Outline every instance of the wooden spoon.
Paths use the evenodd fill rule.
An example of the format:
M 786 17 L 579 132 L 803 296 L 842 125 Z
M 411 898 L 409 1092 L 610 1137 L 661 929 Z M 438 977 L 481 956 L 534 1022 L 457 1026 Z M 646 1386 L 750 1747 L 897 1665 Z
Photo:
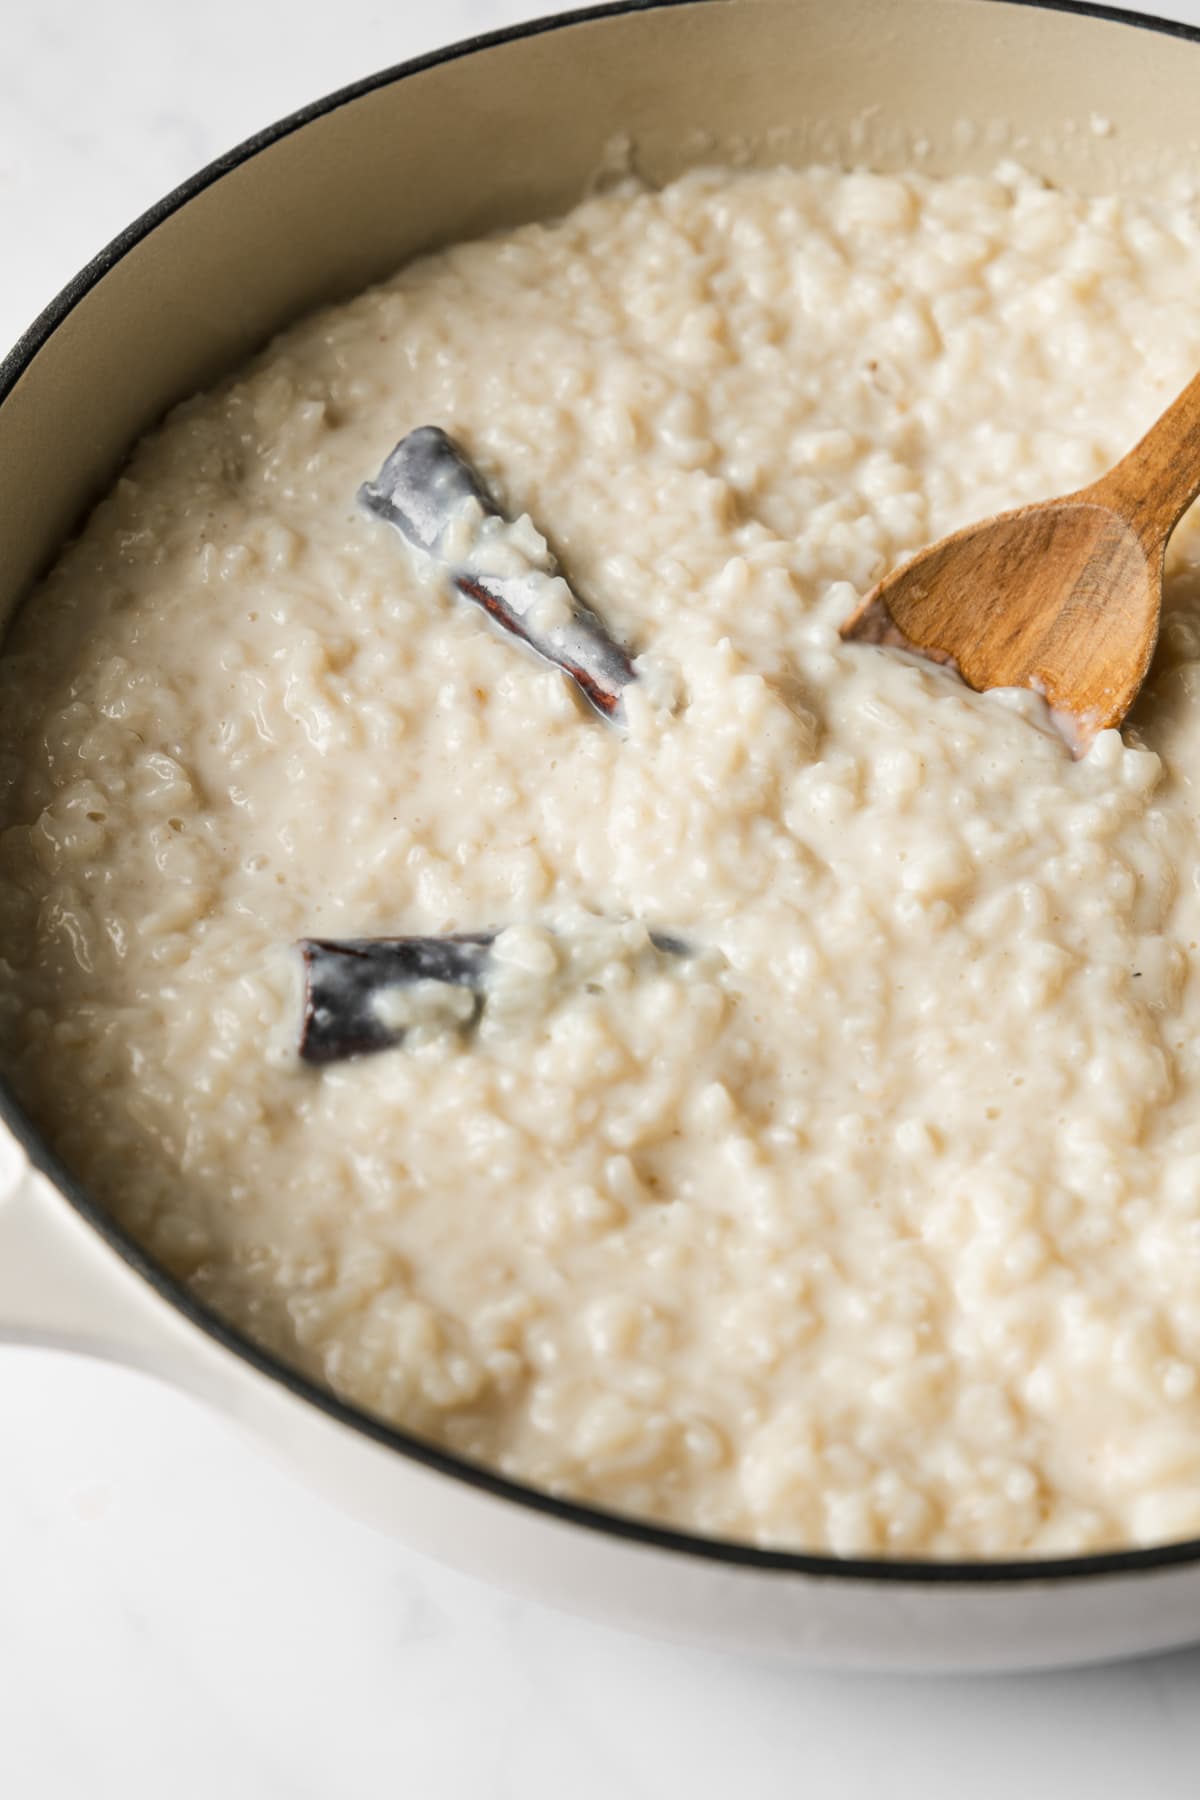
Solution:
M 1165 546 L 1176 524 L 1200 492 L 1200 381 L 1198 375 L 1132 450 L 1100 481 L 1062 498 L 1028 506 L 976 523 L 933 544 L 883 579 L 841 629 L 843 639 L 894 645 L 954 666 L 967 684 L 978 691 L 999 687 L 1028 687 L 1038 692 L 1071 727 L 1080 753 L 1099 730 L 1121 724 L 1147 674 L 1159 630 Z

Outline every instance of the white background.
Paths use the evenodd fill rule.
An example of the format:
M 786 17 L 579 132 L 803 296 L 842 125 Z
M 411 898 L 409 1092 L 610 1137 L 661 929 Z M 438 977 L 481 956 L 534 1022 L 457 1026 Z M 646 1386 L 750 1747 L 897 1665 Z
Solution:
M 779 1662 L 730 1658 L 630 1639 L 496 1595 L 348 1522 L 296 1486 L 221 1421 L 146 1379 L 62 1356 L 0 1348 L 0 1797 L 12 1800 L 329 1800 L 396 1793 L 408 1800 L 571 1800 L 922 1796 L 922 1800 L 1135 1800 L 1192 1800 L 1200 1791 L 1200 1652 L 1104 1670 L 1022 1678 L 925 1681 L 813 1675 Z M 234 141 L 322 92 L 436 44 L 549 10 L 552 0 L 409 0 L 334 6 L 295 0 L 0 0 L 0 349 L 9 344 L 77 267 L 152 200 Z M 1200 23 L 1200 0 L 1159 0 L 1159 11 Z

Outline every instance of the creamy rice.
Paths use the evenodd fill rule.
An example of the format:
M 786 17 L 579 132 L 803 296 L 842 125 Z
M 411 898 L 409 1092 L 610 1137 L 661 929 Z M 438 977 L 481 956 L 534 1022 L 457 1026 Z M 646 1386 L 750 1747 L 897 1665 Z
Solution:
M 656 194 L 624 187 L 547 226 L 455 249 L 289 332 L 234 382 L 177 410 L 149 439 L 19 620 L 0 668 L 2 1039 L 4 1064 L 63 1155 L 156 1255 L 247 1331 L 366 1408 L 514 1475 L 613 1507 L 767 1544 L 938 1556 L 1068 1551 L 1200 1534 L 1200 845 L 1193 780 L 1200 763 L 1200 577 L 1190 528 L 1173 545 L 1163 649 L 1132 726 L 1073 763 L 1029 697 L 973 696 L 940 670 L 837 640 L 837 623 L 900 555 L 979 514 L 1081 485 L 1119 455 L 1200 363 L 1200 208 L 1191 200 L 1076 199 L 1009 167 L 990 179 L 884 178 L 825 170 L 694 175 Z M 513 516 L 529 513 L 578 589 L 657 674 L 629 691 L 626 735 L 584 712 L 561 676 L 501 638 L 353 500 L 401 433 L 431 421 L 459 437 Z M 468 1031 L 416 994 L 405 1048 L 314 1072 L 298 1062 L 295 939 L 506 927 L 504 996 Z M 646 957 L 648 928 L 685 936 L 696 958 Z

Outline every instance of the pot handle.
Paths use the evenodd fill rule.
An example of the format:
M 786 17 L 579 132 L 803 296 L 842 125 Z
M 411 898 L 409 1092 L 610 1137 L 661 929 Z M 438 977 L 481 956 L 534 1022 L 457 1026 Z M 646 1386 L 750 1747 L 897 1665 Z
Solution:
M 196 1356 L 186 1322 L 97 1233 L 43 1173 L 33 1167 L 18 1142 L 0 1126 L 0 1345 L 6 1342 L 69 1350 L 115 1360 L 161 1374 L 185 1376 Z

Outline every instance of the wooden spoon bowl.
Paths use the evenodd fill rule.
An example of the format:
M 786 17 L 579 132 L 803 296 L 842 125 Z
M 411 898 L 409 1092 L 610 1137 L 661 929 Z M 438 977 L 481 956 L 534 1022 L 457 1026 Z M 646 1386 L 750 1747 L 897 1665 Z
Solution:
M 1081 750 L 1102 729 L 1121 724 L 1145 679 L 1157 640 L 1166 544 L 1178 520 L 1200 491 L 1200 381 L 1199 375 L 1127 456 L 1098 482 L 1074 494 L 995 516 L 940 540 L 885 577 L 840 630 L 844 639 L 894 645 L 952 665 L 971 688 L 1028 687 L 1044 696 L 1053 711 L 1069 720 Z

